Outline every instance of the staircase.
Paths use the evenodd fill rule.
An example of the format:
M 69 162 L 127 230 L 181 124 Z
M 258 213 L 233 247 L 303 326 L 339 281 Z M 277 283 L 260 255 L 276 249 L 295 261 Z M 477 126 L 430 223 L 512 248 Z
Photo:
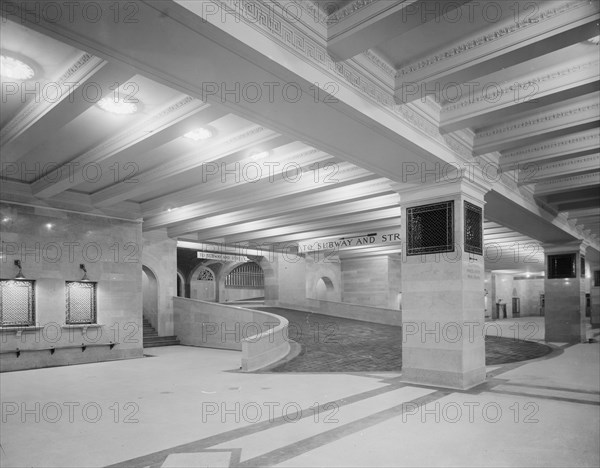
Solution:
M 176 336 L 165 336 L 159 337 L 156 331 L 147 319 L 143 316 L 143 347 L 146 348 L 164 346 L 179 345 L 180 343 Z

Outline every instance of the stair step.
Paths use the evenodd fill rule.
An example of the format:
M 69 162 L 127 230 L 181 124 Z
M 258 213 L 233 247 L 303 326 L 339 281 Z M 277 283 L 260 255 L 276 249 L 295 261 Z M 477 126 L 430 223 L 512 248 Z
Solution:
M 145 348 L 152 347 L 164 346 L 179 345 L 180 341 L 173 336 L 168 337 L 159 337 L 153 338 L 149 340 L 144 339 L 143 345 Z
M 144 344 L 144 348 L 160 347 L 165 346 L 171 346 L 180 345 L 180 342 L 178 341 L 172 341 L 174 342 L 155 343 L 148 344 Z
M 149 321 L 145 318 L 143 318 L 143 344 L 144 348 L 166 346 L 179 345 L 180 343 L 176 336 L 159 336 L 156 330 Z

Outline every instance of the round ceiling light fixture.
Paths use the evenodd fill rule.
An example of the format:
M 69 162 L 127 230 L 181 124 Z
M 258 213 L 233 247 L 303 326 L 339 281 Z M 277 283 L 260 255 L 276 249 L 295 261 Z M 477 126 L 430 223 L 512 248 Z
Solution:
M 197 128 L 197 129 L 190 131 L 183 135 L 186 138 L 196 141 L 200 141 L 208 139 L 212 137 L 214 133 L 210 130 L 206 128 Z
M 126 98 L 122 97 L 119 95 L 115 95 L 110 97 L 106 97 L 99 100 L 97 104 L 100 108 L 107 112 L 119 115 L 130 115 L 135 113 L 138 111 L 138 107 L 136 103 L 130 101 Z
M 1 54 L 0 57 L 0 74 L 4 77 L 11 79 L 22 80 L 27 80 L 32 79 L 35 75 L 34 69 L 23 61 L 9 55 Z

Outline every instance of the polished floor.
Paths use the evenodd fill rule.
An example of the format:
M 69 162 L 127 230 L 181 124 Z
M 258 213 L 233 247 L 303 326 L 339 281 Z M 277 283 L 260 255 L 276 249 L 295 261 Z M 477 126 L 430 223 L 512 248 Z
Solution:
M 2 467 L 84 467 L 99 466 L 146 467 L 317 467 L 482 466 L 597 467 L 600 463 L 600 346 L 597 342 L 570 346 L 554 342 L 555 351 L 539 359 L 488 367 L 488 382 L 466 392 L 403 383 L 399 372 L 273 373 L 239 374 L 240 352 L 179 346 L 152 349 L 152 358 L 7 373 L 1 376 L 2 414 L 1 443 Z
M 261 306 L 255 308 L 285 317 L 289 322 L 289 338 L 301 346 L 298 355 L 291 360 L 273 368 L 271 372 L 351 372 L 374 371 L 400 371 L 402 366 L 402 336 L 401 327 L 378 324 L 282 308 Z M 495 323 L 488 328 L 492 336 L 486 336 L 486 364 L 490 365 L 517 362 L 541 357 L 552 352 L 552 348 L 543 344 L 525 340 L 526 335 L 516 336 L 499 333 Z M 524 328 L 527 323 L 532 328 L 540 323 L 539 317 L 518 319 Z

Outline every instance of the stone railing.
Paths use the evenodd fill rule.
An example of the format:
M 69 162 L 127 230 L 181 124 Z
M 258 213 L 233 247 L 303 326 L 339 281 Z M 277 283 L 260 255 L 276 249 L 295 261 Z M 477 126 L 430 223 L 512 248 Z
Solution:
M 178 297 L 174 297 L 174 331 L 181 343 L 187 345 L 234 350 L 242 350 L 241 367 L 243 371 L 254 371 L 271 364 L 287 356 L 290 350 L 288 335 L 288 322 L 285 318 L 265 312 L 235 306 Z

